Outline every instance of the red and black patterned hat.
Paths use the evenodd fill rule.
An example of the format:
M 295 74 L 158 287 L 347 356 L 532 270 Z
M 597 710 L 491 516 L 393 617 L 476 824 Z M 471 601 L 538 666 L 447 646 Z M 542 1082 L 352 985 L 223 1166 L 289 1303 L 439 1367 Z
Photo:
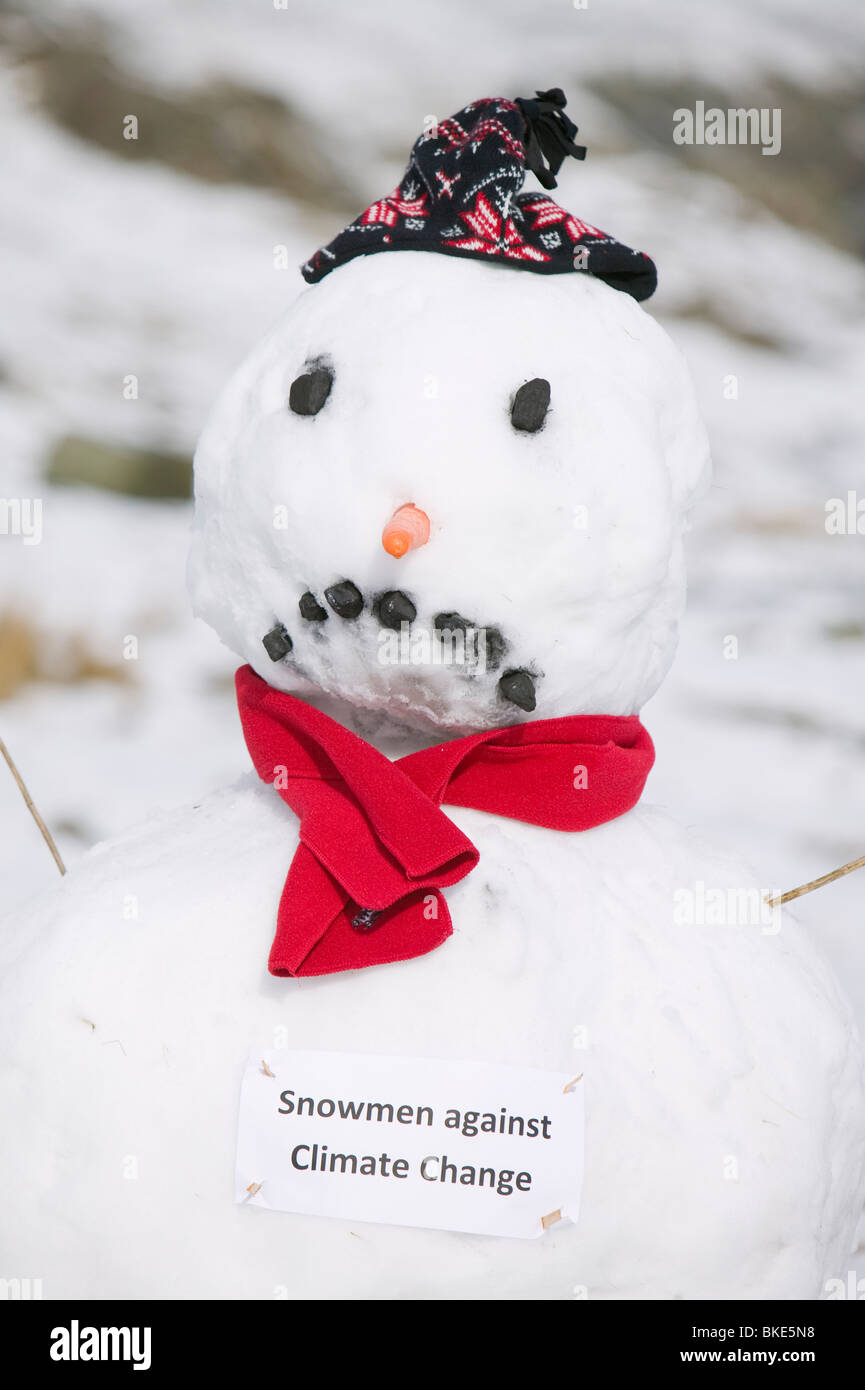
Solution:
M 547 190 L 556 186 L 555 176 L 567 154 L 582 160 L 586 151 L 572 142 L 578 128 L 564 113 L 566 99 L 560 88 L 537 93 L 535 99 L 481 99 L 425 131 L 416 141 L 406 173 L 395 191 L 373 204 L 302 267 L 302 275 L 311 284 L 356 256 L 391 250 L 415 250 L 486 259 L 544 275 L 585 271 L 640 301 L 650 297 L 657 285 L 657 272 L 652 260 L 569 213 L 544 194 L 522 191 L 527 166 Z

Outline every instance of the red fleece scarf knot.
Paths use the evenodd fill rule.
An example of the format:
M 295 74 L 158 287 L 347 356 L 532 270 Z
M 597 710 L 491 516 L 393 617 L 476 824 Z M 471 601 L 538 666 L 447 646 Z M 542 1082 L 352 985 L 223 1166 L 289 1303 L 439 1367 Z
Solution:
M 237 671 L 236 686 L 243 732 L 253 763 L 262 780 L 272 783 L 300 820 L 299 841 L 281 896 L 268 970 L 278 976 L 318 975 L 417 957 L 441 945 L 453 931 L 442 890 L 464 878 L 479 863 L 478 849 L 441 809 L 442 804 L 468 807 L 560 831 L 582 831 L 620 816 L 636 805 L 654 760 L 652 741 L 637 716 L 573 716 L 528 722 L 458 738 L 392 761 L 365 741 L 307 703 L 270 687 L 248 665 Z

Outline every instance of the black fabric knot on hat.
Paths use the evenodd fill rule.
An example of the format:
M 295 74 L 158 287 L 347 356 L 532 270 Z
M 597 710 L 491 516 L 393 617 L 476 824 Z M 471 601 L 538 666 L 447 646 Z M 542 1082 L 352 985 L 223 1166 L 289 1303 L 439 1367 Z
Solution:
M 586 147 L 575 145 L 573 138 L 578 132 L 578 127 L 564 113 L 566 98 L 561 88 L 554 88 L 547 91 L 537 91 L 535 99 L 515 98 L 526 123 L 524 139 L 527 165 L 545 189 L 557 187 L 556 176 L 565 158 L 570 156 L 583 161 L 587 152 Z
M 572 215 L 545 194 L 523 190 L 527 167 L 546 189 L 556 187 L 556 175 L 567 155 L 583 160 L 586 149 L 573 142 L 578 128 L 565 114 L 566 97 L 558 87 L 513 101 L 505 98 L 481 99 L 429 127 L 416 139 L 404 177 L 391 193 L 375 202 L 301 268 L 304 278 L 311 284 L 355 257 L 394 250 L 413 250 L 486 260 L 539 274 L 588 273 L 640 301 L 649 297 L 657 285 L 657 272 L 652 261 L 591 224 Z

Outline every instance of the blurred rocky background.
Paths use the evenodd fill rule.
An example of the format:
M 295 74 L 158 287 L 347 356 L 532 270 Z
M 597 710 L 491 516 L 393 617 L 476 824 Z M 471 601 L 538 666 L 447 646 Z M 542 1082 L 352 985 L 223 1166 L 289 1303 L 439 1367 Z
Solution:
M 826 501 L 865 493 L 865 269 L 865 13 L 855 0 L 728 0 L 720 7 L 676 1 L 442 0 L 430 10 L 381 0 L 320 5 L 310 0 L 25 0 L 0 5 L 0 261 L 4 286 L 0 334 L 0 497 L 42 499 L 42 540 L 0 534 L 0 728 L 68 861 L 162 805 L 196 798 L 248 768 L 230 693 L 234 660 L 189 614 L 184 587 L 192 448 L 208 409 L 233 366 L 302 285 L 295 267 L 357 211 L 397 183 L 409 147 L 428 115 L 445 116 L 473 97 L 563 85 L 590 158 L 562 171 L 561 203 L 656 257 L 662 281 L 651 306 L 688 355 L 712 435 L 717 474 L 690 536 L 691 599 L 677 666 L 645 715 L 660 752 L 649 794 L 746 852 L 770 887 L 790 887 L 865 851 L 865 535 L 826 533 Z M 865 873 L 803 899 L 800 912 L 830 949 L 865 1011 Z M 782 151 L 766 157 L 758 146 L 675 145 L 673 111 L 696 105 L 782 109 Z M 0 899 L 4 907 L 51 884 L 56 869 L 1 765 Z

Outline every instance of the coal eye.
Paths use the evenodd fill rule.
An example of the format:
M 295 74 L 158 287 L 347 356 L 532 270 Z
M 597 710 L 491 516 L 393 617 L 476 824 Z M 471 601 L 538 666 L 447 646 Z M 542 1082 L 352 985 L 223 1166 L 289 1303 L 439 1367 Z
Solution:
M 289 394 L 289 406 L 294 413 L 305 416 L 315 416 L 323 407 L 331 390 L 333 375 L 331 371 L 323 367 L 316 367 L 296 378 L 292 383 Z
M 520 387 L 515 394 L 511 407 L 511 419 L 513 427 L 517 430 L 525 432 L 537 432 L 543 425 L 550 402 L 550 383 L 544 379 L 537 378 L 529 381 Z

